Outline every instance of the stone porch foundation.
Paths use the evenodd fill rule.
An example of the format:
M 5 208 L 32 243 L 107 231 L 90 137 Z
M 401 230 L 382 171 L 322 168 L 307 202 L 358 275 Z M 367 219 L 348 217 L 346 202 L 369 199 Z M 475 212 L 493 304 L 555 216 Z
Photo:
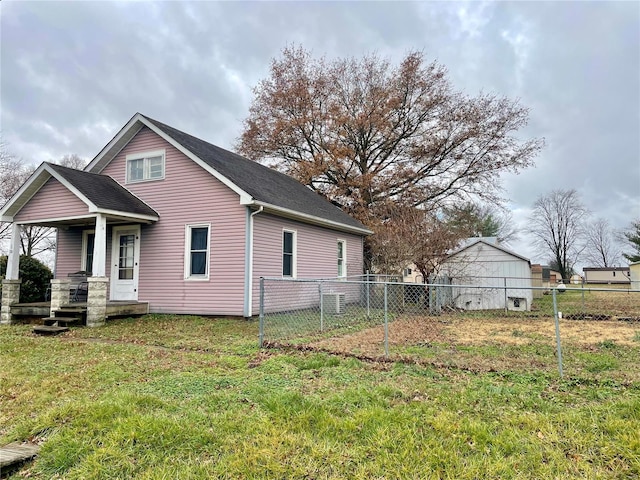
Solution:
M 107 290 L 109 281 L 109 277 L 88 277 L 87 280 L 88 284 L 87 313 L 86 323 L 88 327 L 96 327 L 104 325 L 106 321 L 107 305 Z
M 21 280 L 10 280 L 4 279 L 2 282 L 2 301 L 0 311 L 0 324 L 11 324 L 13 321 L 13 317 L 11 313 L 11 305 L 19 303 Z
M 69 299 L 70 279 L 51 279 L 51 294 L 50 315 L 51 317 L 55 316 L 55 311 L 61 307 L 69 304 Z

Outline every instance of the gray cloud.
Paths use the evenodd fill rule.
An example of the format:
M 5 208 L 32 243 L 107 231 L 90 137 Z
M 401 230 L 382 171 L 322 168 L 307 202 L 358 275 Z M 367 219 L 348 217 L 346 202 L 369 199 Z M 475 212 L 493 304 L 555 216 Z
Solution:
M 267 75 L 270 62 L 286 44 L 297 43 L 322 56 L 357 56 L 374 51 L 397 62 L 408 50 L 418 49 L 447 66 L 453 85 L 471 95 L 484 91 L 516 98 L 531 109 L 530 124 L 520 135 L 546 137 L 547 145 L 532 169 L 503 179 L 514 212 L 527 212 L 537 196 L 556 188 L 577 188 L 594 215 L 608 218 L 618 229 L 640 215 L 640 7 L 634 2 L 340 2 L 15 2 L 2 2 L 1 31 L 1 125 L 3 137 L 12 152 L 33 163 L 59 158 L 69 152 L 92 158 L 136 111 L 140 112 L 230 149 L 240 132 L 251 101 L 251 89 Z

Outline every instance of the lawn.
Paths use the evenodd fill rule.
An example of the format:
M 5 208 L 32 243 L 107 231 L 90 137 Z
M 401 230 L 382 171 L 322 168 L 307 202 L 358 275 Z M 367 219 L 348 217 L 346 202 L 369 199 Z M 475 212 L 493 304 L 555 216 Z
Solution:
M 30 439 L 43 445 L 39 457 L 9 478 L 139 478 L 147 479 L 181 478 L 637 478 L 640 474 L 640 382 L 570 376 L 559 380 L 557 372 L 504 369 L 498 372 L 396 362 L 374 362 L 310 351 L 261 350 L 257 348 L 258 324 L 241 320 L 149 315 L 143 318 L 114 321 L 99 329 L 77 329 L 69 334 L 52 338 L 31 336 L 30 326 L 0 326 L 0 444 Z M 604 349 L 592 353 L 608 360 Z

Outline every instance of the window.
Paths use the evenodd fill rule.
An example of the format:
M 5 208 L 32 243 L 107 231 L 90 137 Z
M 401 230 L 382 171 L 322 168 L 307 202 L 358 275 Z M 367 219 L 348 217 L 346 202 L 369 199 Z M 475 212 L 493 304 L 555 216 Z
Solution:
M 199 225 L 187 225 L 185 243 L 186 247 L 185 258 L 185 279 L 198 280 L 208 280 L 209 276 L 209 240 L 210 224 L 201 224 Z
M 162 150 L 127 155 L 126 159 L 127 171 L 126 173 L 127 183 L 131 183 L 143 181 L 164 179 L 165 150 Z
M 337 240 L 337 267 L 338 277 L 346 277 L 346 241 L 342 240 Z
M 282 275 L 285 277 L 296 277 L 296 231 L 283 231 L 282 266 Z
M 95 230 L 83 230 L 82 249 L 82 255 L 81 270 L 85 271 L 91 274 L 93 265 L 93 259 L 95 239 Z

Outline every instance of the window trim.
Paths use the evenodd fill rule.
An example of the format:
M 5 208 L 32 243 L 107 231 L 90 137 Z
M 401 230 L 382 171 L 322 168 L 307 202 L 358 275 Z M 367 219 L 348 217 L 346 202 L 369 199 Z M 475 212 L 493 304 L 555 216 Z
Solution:
M 283 228 L 281 238 L 281 247 L 280 251 L 281 261 L 281 273 L 283 278 L 297 278 L 297 230 Z M 284 243 L 285 233 L 292 233 L 292 254 L 291 252 L 292 262 L 291 275 L 284 275 L 284 257 L 285 253 L 284 248 Z
M 335 246 L 342 244 L 342 259 L 339 256 L 337 259 L 337 269 L 338 267 L 337 276 L 339 278 L 347 278 L 347 243 L 346 239 L 342 239 L 338 238 Z M 340 274 L 340 270 L 339 266 L 340 264 L 340 260 L 342 260 L 343 268 L 342 274 Z
M 165 161 L 166 153 L 165 149 L 158 149 L 160 150 L 149 151 L 130 154 L 126 155 L 125 168 L 125 174 L 126 184 L 130 184 L 137 183 L 163 180 L 165 177 Z M 155 157 L 161 157 L 162 171 L 161 177 L 153 178 L 148 177 L 149 171 L 148 160 Z M 143 179 L 131 180 L 129 176 L 130 171 L 129 166 L 130 162 L 136 160 L 143 160 Z
M 94 254 L 95 252 L 95 229 L 88 229 L 82 231 L 82 236 L 81 259 L 81 270 L 83 271 L 92 272 L 93 265 L 87 265 L 88 243 L 88 236 L 92 233 L 94 236 Z
M 209 281 L 210 277 L 210 262 L 211 240 L 211 223 L 194 223 L 194 224 L 185 224 L 185 240 L 184 263 L 184 280 L 189 281 Z M 207 245 L 206 254 L 205 275 L 192 275 L 190 271 L 191 263 L 191 255 L 192 251 L 191 246 L 191 233 L 193 228 L 207 228 Z

